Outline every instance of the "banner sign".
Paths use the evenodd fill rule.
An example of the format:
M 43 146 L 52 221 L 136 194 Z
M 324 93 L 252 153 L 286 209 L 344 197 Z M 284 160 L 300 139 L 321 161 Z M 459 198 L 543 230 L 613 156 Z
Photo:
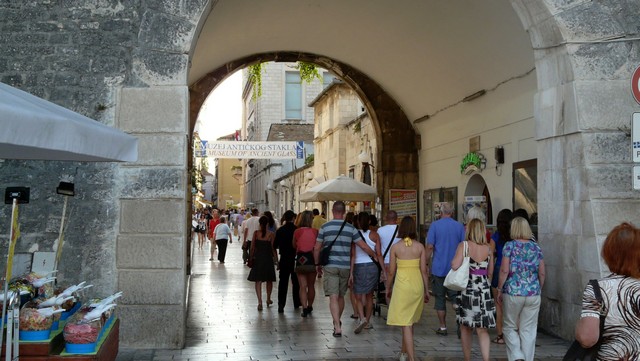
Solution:
M 267 141 L 219 141 L 213 142 L 205 141 L 201 141 L 201 146 L 195 149 L 196 156 L 204 157 L 223 158 L 250 159 L 304 159 L 304 141 L 298 141 L 279 142 Z
M 393 210 L 397 212 L 397 215 L 399 219 L 405 216 L 411 216 L 415 219 L 417 216 L 417 190 L 397 189 L 390 189 L 390 198 L 389 210 Z

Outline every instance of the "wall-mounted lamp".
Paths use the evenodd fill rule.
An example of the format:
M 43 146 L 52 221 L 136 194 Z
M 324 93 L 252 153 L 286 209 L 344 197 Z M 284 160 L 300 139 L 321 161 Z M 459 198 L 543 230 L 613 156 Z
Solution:
M 313 178 L 313 174 L 310 170 L 308 171 L 307 172 L 305 176 L 307 181 L 311 181 Z
M 15 199 L 18 204 L 22 204 L 29 203 L 30 195 L 30 187 L 8 187 L 5 191 L 5 204 L 12 204 Z
M 66 182 L 60 182 L 58 187 L 56 189 L 56 193 L 59 194 L 67 196 L 73 196 L 75 195 L 74 188 L 74 183 Z
M 267 190 L 273 190 L 273 186 L 272 183 L 268 183 L 267 186 Z
M 499 146 L 494 149 L 495 155 L 496 164 L 504 164 L 505 161 L 504 156 L 504 148 L 501 146 Z

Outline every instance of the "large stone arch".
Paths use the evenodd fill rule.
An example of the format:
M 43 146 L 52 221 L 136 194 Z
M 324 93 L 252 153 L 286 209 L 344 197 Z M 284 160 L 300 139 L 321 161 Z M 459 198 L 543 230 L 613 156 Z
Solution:
M 638 225 L 640 218 L 637 212 L 639 196 L 632 188 L 628 129 L 632 112 L 637 109 L 630 95 L 629 82 L 631 72 L 640 62 L 638 34 L 640 29 L 630 16 L 637 16 L 640 10 L 637 4 L 619 2 L 607 4 L 588 2 L 569 3 L 516 0 L 512 3 L 530 37 L 536 60 L 538 90 L 534 105 L 538 154 L 539 238 L 546 257 L 547 277 L 541 310 L 541 326 L 546 330 L 569 339 L 573 338 L 574 326 L 581 307 L 582 291 L 588 280 L 604 275 L 606 267 L 599 255 L 602 242 L 611 228 L 622 221 L 631 221 Z
M 209 73 L 194 84 L 190 86 L 190 131 L 193 131 L 200 108 L 211 91 L 229 75 L 254 63 L 273 61 L 291 62 L 302 61 L 316 64 L 334 73 L 356 91 L 371 116 L 376 132 L 376 143 L 380 150 L 375 159 L 378 190 L 383 199 L 383 210 L 388 208 L 388 190 L 394 188 L 405 189 L 418 189 L 418 172 L 416 138 L 416 133 L 403 111 L 398 105 L 378 84 L 365 74 L 348 65 L 333 59 L 319 55 L 297 52 L 273 52 L 252 55 L 226 64 Z
M 67 245 L 86 259 L 64 268 L 69 282 L 85 279 L 105 287 L 105 293 L 119 289 L 125 293 L 118 311 L 123 320 L 121 336 L 123 346 L 155 348 L 183 346 L 186 324 L 188 208 L 189 91 L 188 72 L 201 27 L 220 0 L 200 0 L 131 2 L 110 7 L 111 2 L 75 1 L 71 4 L 19 2 L 1 5 L 4 55 L 0 62 L 2 80 L 140 137 L 140 157 L 137 163 L 123 165 L 101 164 L 3 162 L 0 172 L 2 185 L 12 186 L 18 177 L 54 190 L 58 174 L 75 174 L 78 194 L 74 201 L 77 213 L 92 220 L 87 226 L 80 219 L 70 222 L 70 231 L 65 238 Z M 524 27 L 529 32 L 537 69 L 537 91 L 535 106 L 539 175 L 540 241 L 547 255 L 548 273 L 541 323 L 545 329 L 570 339 L 579 310 L 581 289 L 589 278 L 600 276 L 604 270 L 598 251 L 607 231 L 624 219 L 638 224 L 638 193 L 631 189 L 631 165 L 628 130 L 632 111 L 638 110 L 629 93 L 629 75 L 640 62 L 638 19 L 640 7 L 635 1 L 559 1 L 510 0 Z M 53 201 L 41 191 L 32 193 L 32 205 L 20 210 L 27 220 L 22 235 L 28 241 L 42 238 L 42 224 L 59 224 L 59 201 Z M 373 92 L 364 94 L 372 104 L 384 104 L 385 100 Z M 404 177 L 392 168 L 395 159 L 383 160 L 398 178 Z M 378 113 L 379 121 L 397 116 Z M 230 59 L 241 59 L 253 52 L 233 55 Z M 368 83 L 353 75 L 355 85 Z M 381 127 L 382 144 L 389 144 Z M 404 118 L 396 131 L 407 127 Z M 254 52 L 276 51 L 281 49 L 258 49 Z M 8 217 L 3 217 L 4 230 L 8 227 Z M 29 34 L 27 29 L 37 29 L 37 34 Z M 19 245 L 26 251 L 30 245 Z

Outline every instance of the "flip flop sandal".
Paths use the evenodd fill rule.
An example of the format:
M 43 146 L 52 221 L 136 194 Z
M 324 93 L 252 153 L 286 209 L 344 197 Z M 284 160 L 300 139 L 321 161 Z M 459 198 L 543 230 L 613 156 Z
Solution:
M 498 335 L 494 340 L 493 338 L 492 343 L 499 344 L 505 344 L 504 337 L 502 334 L 500 335 Z

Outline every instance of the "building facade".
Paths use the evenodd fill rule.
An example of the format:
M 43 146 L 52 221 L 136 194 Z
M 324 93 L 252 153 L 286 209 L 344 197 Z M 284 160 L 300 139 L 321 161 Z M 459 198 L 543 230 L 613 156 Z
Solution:
M 322 90 L 324 80 L 314 79 L 310 84 L 302 80 L 296 63 L 267 62 L 262 64 L 261 85 L 261 96 L 254 96 L 255 89 L 245 70 L 243 74 L 243 81 L 245 85 L 243 95 L 243 110 L 242 139 L 249 141 L 267 141 L 270 135 L 270 129 L 273 124 L 307 125 L 314 123 L 314 110 L 307 105 Z M 269 194 L 274 188 L 274 180 L 288 173 L 305 165 L 305 159 L 251 159 L 243 160 L 244 180 L 242 196 L 242 204 L 249 208 L 256 207 L 261 210 L 270 210 L 274 211 L 280 206 L 276 203 L 269 201 Z M 305 143 L 305 155 L 310 155 L 314 153 L 312 144 Z M 333 79 L 326 71 L 320 69 L 320 73 L 323 79 Z M 297 139 L 280 139 L 290 141 Z M 271 138 L 276 139 L 274 134 Z
M 298 199 L 305 190 L 325 181 L 344 175 L 373 186 L 377 187 L 374 171 L 376 163 L 372 160 L 378 158 L 378 148 L 376 142 L 375 130 L 370 118 L 357 94 L 351 87 L 336 79 L 329 83 L 317 97 L 310 102 L 309 106 L 313 107 L 315 116 L 314 133 L 314 146 L 315 150 L 313 166 L 301 178 L 294 174 L 291 179 L 285 179 L 285 184 L 293 185 L 294 190 L 294 199 Z M 330 215 L 330 205 L 325 202 L 304 203 L 297 201 L 293 210 L 300 210 L 317 208 L 321 210 Z M 369 202 L 358 204 L 354 202 L 348 202 L 348 211 L 372 211 L 379 214 L 380 210 L 375 208 L 375 202 Z

